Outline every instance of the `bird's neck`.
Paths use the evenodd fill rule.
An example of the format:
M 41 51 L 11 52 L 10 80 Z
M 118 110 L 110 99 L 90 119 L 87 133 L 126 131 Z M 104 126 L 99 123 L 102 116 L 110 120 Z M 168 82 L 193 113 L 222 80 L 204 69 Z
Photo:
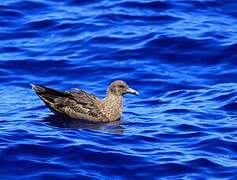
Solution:
M 121 114 L 122 114 L 123 108 L 123 98 L 122 96 L 114 95 L 110 93 L 109 94 L 108 92 L 106 97 L 102 102 L 103 111 L 105 115 L 110 121 L 114 121 L 119 119 Z

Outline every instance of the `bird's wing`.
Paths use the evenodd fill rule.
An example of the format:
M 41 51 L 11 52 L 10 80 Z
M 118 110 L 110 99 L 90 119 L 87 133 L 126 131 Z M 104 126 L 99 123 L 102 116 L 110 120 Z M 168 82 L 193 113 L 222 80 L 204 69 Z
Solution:
M 70 91 L 60 91 L 38 85 L 33 85 L 33 88 L 39 96 L 53 112 L 64 113 L 74 116 L 73 114 L 78 114 L 85 115 L 92 118 L 97 118 L 101 115 L 100 110 L 98 106 L 100 102 L 98 98 L 94 95 L 81 90 L 79 92 L 78 88 L 76 92 Z
M 73 89 L 69 91 L 67 91 L 77 99 L 79 100 L 83 100 L 92 101 L 90 100 L 95 101 L 100 101 L 100 100 L 96 95 L 88 93 L 80 89 L 76 88 Z

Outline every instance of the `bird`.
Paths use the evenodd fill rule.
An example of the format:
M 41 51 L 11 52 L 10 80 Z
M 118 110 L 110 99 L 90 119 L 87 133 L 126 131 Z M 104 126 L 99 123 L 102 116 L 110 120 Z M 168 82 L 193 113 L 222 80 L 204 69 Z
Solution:
M 108 86 L 105 99 L 101 99 L 96 96 L 78 88 L 67 91 L 63 91 L 50 88 L 37 84 L 31 84 L 32 88 L 39 97 L 45 104 L 54 114 L 72 119 L 80 120 L 84 120 L 92 122 L 111 122 L 120 120 L 121 115 L 123 110 L 123 95 L 127 94 L 140 95 L 137 91 L 129 87 L 125 81 L 121 80 L 115 80 Z

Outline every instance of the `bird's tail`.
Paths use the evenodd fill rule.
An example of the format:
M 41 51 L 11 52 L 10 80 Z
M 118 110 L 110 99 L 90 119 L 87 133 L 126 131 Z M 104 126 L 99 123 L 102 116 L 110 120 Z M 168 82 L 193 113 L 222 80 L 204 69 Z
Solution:
M 31 84 L 33 90 L 38 94 L 44 93 L 46 90 L 47 89 L 43 86 L 35 84 Z
M 56 98 L 62 97 L 66 97 L 68 96 L 65 92 L 52 89 L 41 85 L 35 84 L 31 84 L 32 88 L 36 93 L 46 104 L 46 105 L 50 105 L 50 106 L 54 104 Z

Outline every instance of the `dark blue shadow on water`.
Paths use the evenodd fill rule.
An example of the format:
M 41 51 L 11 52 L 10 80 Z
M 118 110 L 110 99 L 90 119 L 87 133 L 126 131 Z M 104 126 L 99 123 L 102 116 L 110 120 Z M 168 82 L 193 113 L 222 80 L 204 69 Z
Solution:
M 84 129 L 99 130 L 110 133 L 117 133 L 122 134 L 123 132 L 123 128 L 120 126 L 121 122 L 122 121 L 118 121 L 106 123 L 102 123 L 98 122 L 96 123 L 90 122 L 83 120 L 73 119 L 55 115 L 50 115 L 44 118 L 43 118 L 42 122 L 45 122 L 50 125 L 53 126 L 61 128 L 65 128 L 80 129 Z

